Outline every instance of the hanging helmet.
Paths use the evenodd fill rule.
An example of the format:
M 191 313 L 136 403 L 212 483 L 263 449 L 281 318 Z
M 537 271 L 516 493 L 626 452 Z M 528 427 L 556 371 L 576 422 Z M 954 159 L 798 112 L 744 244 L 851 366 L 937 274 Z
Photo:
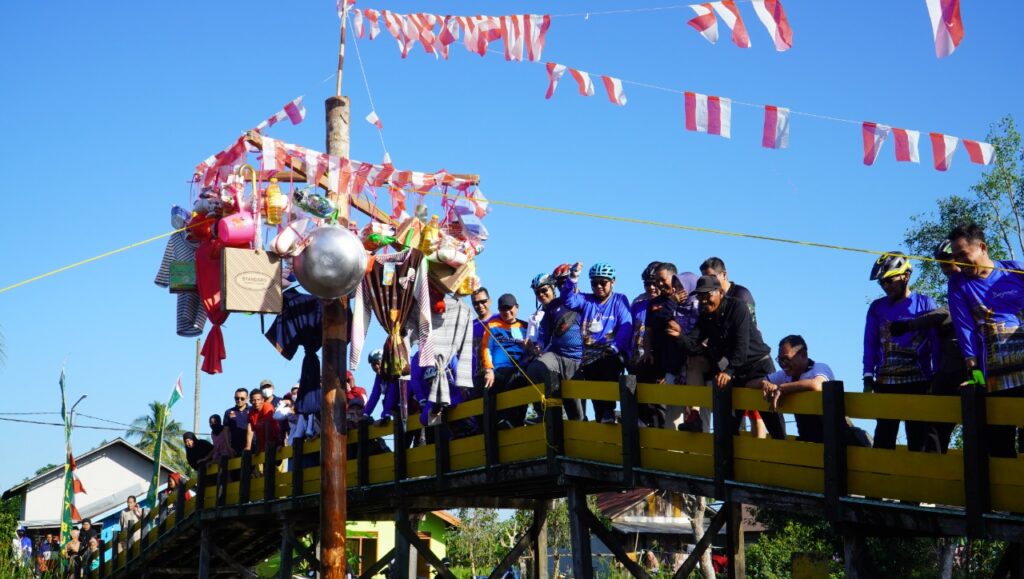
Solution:
M 912 271 L 912 264 L 906 255 L 900 252 L 892 252 L 883 255 L 877 259 L 872 268 L 869 280 L 883 280 L 898 276 Z
M 589 277 L 592 279 L 598 277 L 602 277 L 614 280 L 616 279 L 614 267 L 607 263 L 599 262 L 592 266 L 589 271 Z
M 371 352 L 368 357 L 368 362 L 371 364 L 377 363 L 381 363 L 383 358 L 383 349 L 376 349 Z
M 948 260 L 953 257 L 952 244 L 950 240 L 944 238 L 934 250 L 934 258 L 942 260 Z
M 653 261 L 642 271 L 641 277 L 643 282 L 655 282 L 658 278 L 657 273 L 659 268 L 662 264 L 662 262 L 657 261 Z
M 548 274 L 540 273 L 531 281 L 531 289 L 536 290 L 543 286 L 552 286 L 552 288 L 557 288 L 557 282 L 555 278 Z

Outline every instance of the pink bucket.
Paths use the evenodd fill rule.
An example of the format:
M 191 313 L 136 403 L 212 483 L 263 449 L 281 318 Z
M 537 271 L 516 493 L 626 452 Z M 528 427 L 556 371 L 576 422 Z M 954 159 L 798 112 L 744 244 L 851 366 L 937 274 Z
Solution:
M 221 242 L 230 247 L 249 247 L 255 241 L 256 227 L 255 219 L 252 214 L 242 206 L 240 193 L 236 192 L 235 199 L 239 212 L 225 216 L 217 222 L 216 235 Z

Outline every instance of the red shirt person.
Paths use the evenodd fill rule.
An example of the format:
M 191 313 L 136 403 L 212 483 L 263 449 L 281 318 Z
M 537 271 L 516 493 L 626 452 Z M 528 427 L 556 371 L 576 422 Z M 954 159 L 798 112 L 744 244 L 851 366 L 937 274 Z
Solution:
M 251 407 L 248 414 L 248 424 L 245 449 L 254 452 L 260 452 L 266 450 L 268 443 L 276 445 L 280 439 L 279 425 L 274 418 L 274 409 L 271 404 L 265 403 L 265 399 L 260 389 L 253 389 L 250 394 Z

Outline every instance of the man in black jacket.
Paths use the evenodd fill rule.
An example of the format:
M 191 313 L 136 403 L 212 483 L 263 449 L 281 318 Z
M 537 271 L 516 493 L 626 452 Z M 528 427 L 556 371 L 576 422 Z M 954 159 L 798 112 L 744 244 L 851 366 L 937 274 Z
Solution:
M 669 327 L 669 335 L 677 335 L 682 345 L 690 354 L 706 356 L 712 370 L 714 386 L 721 389 L 735 387 L 760 388 L 763 379 L 775 370 L 770 348 L 764 341 L 752 318 L 751 313 L 746 304 L 730 297 L 726 297 L 718 278 L 711 275 L 704 275 L 698 281 L 694 292 L 699 297 L 700 313 L 696 326 L 688 335 L 684 335 L 675 327 Z M 785 439 L 785 421 L 780 413 L 761 412 L 764 423 L 772 438 Z M 737 432 L 744 412 L 737 409 L 733 427 Z

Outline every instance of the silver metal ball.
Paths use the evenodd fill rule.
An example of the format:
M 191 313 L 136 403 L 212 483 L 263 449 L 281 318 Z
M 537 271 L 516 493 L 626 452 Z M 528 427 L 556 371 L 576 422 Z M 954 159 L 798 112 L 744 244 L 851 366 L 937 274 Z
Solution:
M 353 293 L 363 278 L 367 267 L 368 255 L 362 243 L 357 236 L 347 229 L 339 226 L 329 225 L 319 227 L 310 234 L 308 244 L 300 255 L 293 258 L 294 273 L 301 284 L 310 294 L 323 299 L 337 298 Z

